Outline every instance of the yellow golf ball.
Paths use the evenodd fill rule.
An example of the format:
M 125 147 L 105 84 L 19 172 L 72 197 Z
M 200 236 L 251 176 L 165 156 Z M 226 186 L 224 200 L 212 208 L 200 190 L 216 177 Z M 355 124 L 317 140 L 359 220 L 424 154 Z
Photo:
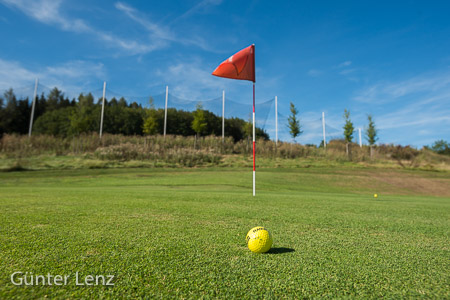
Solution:
M 268 251 L 271 247 L 273 242 L 272 237 L 269 231 L 263 227 L 259 226 L 253 228 L 247 233 L 246 240 L 248 247 L 252 252 L 259 253 L 263 253 Z
M 379 196 L 376 194 L 374 194 L 374 198 L 377 198 Z

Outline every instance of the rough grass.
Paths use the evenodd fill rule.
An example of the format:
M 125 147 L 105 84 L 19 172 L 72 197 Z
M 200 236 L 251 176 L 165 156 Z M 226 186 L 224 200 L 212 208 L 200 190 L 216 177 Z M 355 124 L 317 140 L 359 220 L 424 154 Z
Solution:
M 252 145 L 250 139 L 234 142 L 232 138 L 227 137 L 223 141 L 221 137 L 209 136 L 200 138 L 177 136 L 128 136 L 105 134 L 101 140 L 97 134 L 93 133 L 67 138 L 44 135 L 34 135 L 30 137 L 23 135 L 4 135 L 0 140 L 0 171 L 10 170 L 19 167 L 26 169 L 106 168 L 117 167 L 180 167 L 228 166 L 239 167 L 246 166 L 248 161 L 252 161 Z M 349 145 L 350 153 L 346 155 L 346 143 L 342 140 L 331 140 L 325 149 L 312 146 L 280 142 L 277 147 L 273 141 L 258 140 L 256 144 L 256 155 L 259 164 L 263 159 L 263 166 L 275 167 L 280 166 L 288 167 L 292 164 L 297 165 L 299 161 L 318 162 L 323 165 L 325 161 L 330 165 L 351 163 L 375 166 L 379 165 L 407 169 L 441 170 L 450 171 L 450 156 L 437 154 L 425 148 L 418 150 L 408 146 L 382 145 L 374 147 L 371 158 L 369 146 L 360 147 L 354 143 Z
M 137 297 L 158 298 L 256 298 L 354 297 L 367 298 L 450 298 L 449 290 L 450 176 L 448 172 L 381 171 L 376 169 L 340 168 L 263 169 L 257 175 L 257 198 L 251 197 L 251 172 L 243 169 L 107 169 L 0 173 L 0 298 L 133 298 Z M 73 277 L 68 286 L 12 286 L 9 275 L 18 270 L 35 274 L 67 274 Z M 253 254 L 245 246 L 245 233 L 257 224 L 270 229 L 274 237 L 274 250 L 268 254 Z M 77 271 L 82 275 L 114 274 L 115 286 L 75 286 L 74 277 Z M 402 178 L 401 182 L 423 180 L 444 187 L 440 197 L 430 196 L 416 184 L 404 185 L 386 178 Z M 380 198 L 372 198 L 376 191 Z

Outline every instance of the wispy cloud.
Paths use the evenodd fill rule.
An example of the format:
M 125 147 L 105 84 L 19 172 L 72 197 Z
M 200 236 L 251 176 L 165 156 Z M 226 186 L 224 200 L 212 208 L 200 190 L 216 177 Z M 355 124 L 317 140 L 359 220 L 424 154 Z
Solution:
M 149 18 L 145 18 L 138 16 L 139 12 L 134 8 L 122 2 L 118 2 L 114 4 L 116 8 L 126 14 L 130 18 L 134 21 L 143 26 L 150 34 L 153 39 L 158 40 L 163 40 L 172 41 L 176 40 L 173 32 L 168 28 L 153 22 L 149 21 Z
M 338 65 L 337 64 L 337 68 L 342 68 L 350 66 L 352 63 L 352 61 L 345 61 L 343 62 Z
M 377 83 L 359 91 L 357 93 L 354 99 L 361 102 L 383 104 L 394 101 L 399 98 L 420 93 L 439 93 L 450 88 L 450 73 L 435 73 L 433 74 L 425 74 L 412 78 L 397 82 Z
M 184 19 L 192 16 L 203 11 L 207 10 L 209 7 L 218 5 L 222 3 L 222 0 L 203 0 L 198 3 L 192 7 L 184 13 L 175 19 L 172 23 L 174 23 L 182 19 Z
M 115 2 L 114 7 L 125 14 L 129 18 L 143 27 L 147 32 L 144 38 L 138 39 L 131 39 L 128 37 L 121 37 L 106 30 L 97 28 L 84 19 L 73 17 L 64 10 L 64 0 L 0 0 L 0 2 L 12 9 L 20 11 L 29 17 L 37 21 L 50 26 L 54 26 L 64 31 L 90 35 L 101 41 L 105 42 L 106 46 L 116 48 L 127 54 L 143 54 L 168 47 L 172 43 L 176 43 L 184 45 L 191 45 L 207 51 L 217 52 L 203 37 L 201 33 L 195 32 L 199 30 L 192 30 L 187 34 L 176 34 L 170 26 L 170 24 L 166 25 L 155 22 L 132 6 L 123 2 Z M 208 7 L 220 4 L 222 0 L 205 0 L 198 3 L 176 19 L 185 19 L 203 11 L 206 11 Z
M 0 88 L 3 90 L 12 87 L 17 87 L 22 86 L 34 81 L 35 78 L 37 78 L 37 73 L 30 71 L 23 67 L 17 62 L 11 61 L 7 61 L 0 59 Z
M 61 4 L 62 0 L 42 0 L 38 1 L 24 0 L 1 0 L 1 2 L 8 6 L 19 10 L 30 17 L 40 22 L 50 25 L 58 25 L 64 30 L 76 32 L 85 32 L 91 30 L 91 29 L 83 20 L 66 18 L 62 16 L 60 9 Z
M 379 129 L 388 137 L 382 142 L 406 144 L 413 140 L 417 141 L 416 146 L 421 146 L 421 142 L 416 140 L 417 135 L 424 135 L 429 132 L 428 139 L 422 139 L 428 141 L 434 139 L 443 138 L 450 133 L 446 128 L 450 128 L 450 73 L 444 71 L 439 72 L 435 71 L 418 75 L 414 77 L 392 82 L 379 82 L 365 88 L 357 92 L 354 98 L 357 102 L 355 104 L 381 111 L 376 117 L 376 122 Z M 386 113 L 385 107 L 391 107 Z
M 306 73 L 310 76 L 313 77 L 317 77 L 323 74 L 323 72 L 319 70 L 315 69 L 311 69 Z
M 411 129 L 415 126 L 419 127 L 434 124 L 446 124 L 450 125 L 450 107 L 447 103 L 450 98 L 450 93 L 438 97 L 426 98 L 421 101 L 418 101 L 412 104 L 408 104 L 401 108 L 379 116 L 378 121 L 380 129 L 390 129 L 408 127 Z
M 417 106 L 413 109 L 409 108 L 400 109 L 386 114 L 382 114 L 375 119 L 377 127 L 380 131 L 380 143 L 411 144 L 413 140 L 413 145 L 419 147 L 429 144 L 438 139 L 447 139 L 450 135 L 450 109 L 440 106 L 429 107 L 425 106 Z
M 352 73 L 356 71 L 356 69 L 345 69 L 341 71 L 338 73 L 342 75 L 347 75 Z
M 89 77 L 100 78 L 105 78 L 106 74 L 105 75 L 104 65 L 101 63 L 94 63 L 78 60 L 74 60 L 76 61 L 71 61 L 64 63 L 60 65 L 47 67 L 43 73 L 49 76 L 60 76 L 66 78 L 82 78 L 86 76 L 88 71 L 91 76 Z
M 210 68 L 204 64 L 200 58 L 195 58 L 185 62 L 177 62 L 172 64 L 165 69 L 160 69 L 156 72 L 156 76 L 165 82 L 169 83 L 172 92 L 182 98 L 189 99 L 199 99 L 210 98 L 218 96 L 220 91 L 224 89 L 228 85 L 225 80 L 218 81 L 211 75 Z
M 140 43 L 135 41 L 122 38 L 102 30 L 96 28 L 90 25 L 84 20 L 77 18 L 73 18 L 64 13 L 61 7 L 62 1 L 60 0 L 0 0 L 0 2 L 11 8 L 16 9 L 22 12 L 26 15 L 35 20 L 48 25 L 56 26 L 62 30 L 77 33 L 83 33 L 92 35 L 105 42 L 110 46 L 126 51 L 130 54 L 135 54 L 146 53 L 159 48 L 162 45 L 147 43 Z
M 122 12 L 132 20 L 139 24 L 149 32 L 152 42 L 162 47 L 168 45 L 168 42 L 177 43 L 184 45 L 192 45 L 208 51 L 216 52 L 201 36 L 190 33 L 189 35 L 178 35 L 168 26 L 164 26 L 151 21 L 149 21 L 150 17 L 145 16 L 133 7 L 122 2 L 116 2 L 115 7 Z M 201 2 L 182 15 L 186 18 L 191 15 L 192 15 L 202 8 L 210 4 L 220 3 L 221 1 L 206 0 Z
M 10 88 L 16 89 L 18 93 L 25 87 L 32 87 L 36 78 L 39 78 L 40 82 L 49 87 L 57 87 L 62 90 L 71 97 L 75 97 L 81 92 L 87 92 L 92 90 L 88 89 L 97 85 L 100 89 L 102 81 L 107 78 L 105 68 L 102 63 L 98 63 L 78 60 L 66 62 L 65 63 L 34 70 L 28 69 L 18 62 L 0 59 L 0 90 L 3 91 Z M 31 97 L 31 93 L 24 96 Z M 24 89 L 27 91 L 32 89 Z
M 221 96 L 222 90 L 226 91 L 228 97 L 235 100 L 244 99 L 251 99 L 252 95 L 252 90 L 249 86 L 248 82 L 220 78 L 210 75 L 216 65 L 213 66 L 205 62 L 202 57 L 194 56 L 176 61 L 170 64 L 165 68 L 159 68 L 156 72 L 155 76 L 162 84 L 169 83 L 170 90 L 181 98 L 190 99 L 207 99 Z M 273 93 L 274 87 L 278 85 L 280 77 L 274 76 L 266 76 L 262 73 L 258 78 L 259 86 L 257 94 L 257 101 L 264 101 L 275 96 Z M 259 69 L 255 70 L 258 74 Z M 251 104 L 251 101 L 247 103 Z

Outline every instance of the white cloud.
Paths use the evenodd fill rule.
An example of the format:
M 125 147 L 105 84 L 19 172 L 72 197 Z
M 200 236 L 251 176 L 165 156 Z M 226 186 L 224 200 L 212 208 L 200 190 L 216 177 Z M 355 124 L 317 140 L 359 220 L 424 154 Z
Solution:
M 319 70 L 315 69 L 310 69 L 312 70 L 309 70 L 307 74 L 312 77 L 317 77 L 321 75 L 322 75 L 323 72 Z
M 149 21 L 149 16 L 144 16 L 136 9 L 122 2 L 116 2 L 115 7 L 127 15 L 132 20 L 139 24 L 149 32 L 152 43 L 160 46 L 161 47 L 168 45 L 169 42 L 179 43 L 183 45 L 192 45 L 207 51 L 215 52 L 205 40 L 200 35 L 193 35 L 192 30 L 189 35 L 185 35 L 181 36 L 176 34 L 168 27 Z M 196 6 L 200 6 L 196 9 L 193 8 L 187 12 L 190 15 L 194 14 L 199 8 L 218 1 L 207 0 L 209 1 L 203 1 Z
M 121 2 L 115 3 L 115 7 L 119 10 L 123 12 L 130 18 L 136 22 L 141 25 L 148 31 L 149 31 L 152 38 L 156 39 L 172 41 L 176 40 L 173 33 L 171 32 L 169 28 L 162 26 L 148 20 L 148 18 L 143 18 L 138 16 L 138 11 L 134 8 L 126 4 Z
M 409 127 L 407 128 L 411 129 L 416 126 L 421 127 L 433 124 L 436 125 L 443 124 L 450 124 L 450 108 L 438 107 L 427 107 L 427 105 L 417 105 L 416 107 L 412 108 L 407 107 L 407 108 L 397 110 L 393 112 L 381 115 L 377 118 L 378 122 L 378 129 L 391 129 Z
M 428 135 L 432 133 L 430 130 L 422 129 L 424 130 L 419 130 L 418 133 L 420 135 Z
M 183 14 L 174 20 L 173 23 L 185 18 L 191 17 L 191 16 L 196 14 L 205 10 L 209 7 L 218 5 L 222 3 L 222 0 L 203 0 L 198 3 L 192 7 Z
M 341 63 L 336 67 L 338 68 L 342 68 L 350 66 L 352 63 L 351 61 L 346 61 Z
M 47 67 L 45 73 L 48 76 L 55 76 L 67 78 L 82 78 L 86 76 L 88 71 L 91 76 L 89 77 L 100 78 L 105 78 L 106 75 L 104 71 L 104 65 L 100 63 L 94 63 L 78 60 L 74 61 L 70 61 L 60 65 L 51 67 Z
M 169 66 L 166 70 L 159 69 L 156 74 L 157 77 L 170 84 L 171 92 L 185 99 L 201 99 L 205 97 L 214 97 L 218 95 L 220 91 L 224 89 L 227 84 L 226 80 L 219 81 L 211 75 L 210 68 L 204 65 L 200 59 L 196 58 L 188 62 L 178 62 Z
M 337 103 L 331 106 L 325 111 L 327 140 L 342 137 L 344 121 L 342 115 L 345 106 L 352 112 L 351 119 L 355 127 L 364 129 L 367 124 L 367 113 L 372 113 L 376 126 L 379 130 L 380 143 L 390 143 L 406 145 L 411 144 L 418 147 L 429 144 L 438 139 L 449 139 L 450 130 L 450 72 L 430 72 L 412 77 L 387 83 L 381 82 L 376 82 L 365 89 L 358 91 L 355 97 L 356 101 L 347 104 Z M 304 132 L 297 140 L 301 143 L 319 143 L 322 138 L 321 117 L 321 111 L 311 111 L 303 113 L 300 106 L 300 119 Z M 291 140 L 286 125 L 289 113 L 286 107 L 281 111 L 287 115 L 279 119 L 280 139 Z M 354 141 L 358 142 L 358 130 L 354 134 Z M 284 102 L 281 97 L 278 102 Z
M 0 86 L 2 90 L 6 89 L 11 87 L 22 86 L 30 82 L 34 82 L 35 78 L 37 78 L 37 73 L 28 70 L 22 67 L 19 63 L 12 61 L 7 61 L 0 59 Z
M 61 30 L 78 33 L 83 33 L 92 35 L 105 42 L 110 46 L 123 50 L 130 54 L 146 53 L 152 51 L 161 47 L 163 45 L 156 43 L 140 43 L 132 40 L 124 39 L 107 32 L 98 29 L 91 26 L 85 21 L 81 19 L 72 18 L 64 13 L 61 7 L 62 1 L 60 0 L 0 0 L 1 2 L 9 7 L 19 10 L 28 16 L 42 23 L 59 27 Z
M 356 69 L 345 69 L 341 71 L 338 73 L 342 75 L 347 75 L 352 73 L 356 71 Z
M 371 107 L 372 110 L 377 110 L 380 112 L 376 115 L 376 122 L 377 126 L 381 131 L 384 138 L 382 142 L 407 144 L 414 140 L 417 147 L 425 144 L 417 139 L 420 136 L 428 136 L 428 139 L 422 139 L 423 141 L 433 139 L 443 138 L 449 131 L 445 128 L 450 128 L 450 73 L 446 72 L 429 72 L 395 82 L 379 82 L 359 91 L 353 99 L 357 101 L 356 105 L 361 104 L 366 108 Z
M 35 70 L 27 69 L 17 62 L 0 59 L 0 90 L 3 91 L 7 89 L 12 88 L 19 91 L 21 89 L 27 91 L 28 94 L 23 96 L 32 96 L 29 91 L 31 91 L 36 78 L 38 78 L 42 86 L 51 87 L 57 87 L 62 90 L 71 97 L 75 97 L 81 92 L 90 92 L 89 88 L 96 85 L 101 88 L 102 83 L 106 78 L 106 73 L 103 64 L 86 61 L 76 60 L 53 66 L 42 68 Z
M 37 21 L 51 26 L 55 26 L 62 30 L 70 32 L 86 34 L 90 35 L 101 41 L 105 42 L 106 46 L 116 48 L 128 54 L 143 54 L 167 47 L 171 43 L 179 43 L 183 45 L 192 45 L 207 51 L 216 52 L 204 38 L 201 33 L 196 33 L 195 30 L 190 30 L 188 34 L 176 34 L 167 26 L 162 25 L 152 21 L 133 7 L 123 2 L 116 2 L 115 7 L 135 22 L 141 25 L 148 33 L 146 37 L 139 40 L 135 40 L 118 36 L 110 32 L 94 27 L 85 20 L 78 18 L 71 17 L 64 9 L 63 4 L 63 0 L 0 0 L 0 2 L 9 7 L 20 11 L 29 17 Z M 177 19 L 185 18 L 204 11 L 207 7 L 220 4 L 222 0 L 205 0 L 197 4 Z
M 394 101 L 402 97 L 420 93 L 432 93 L 439 92 L 450 89 L 450 73 L 435 73 L 433 74 L 425 74 L 401 81 L 388 83 L 378 83 L 359 91 L 354 98 L 356 100 L 362 102 L 383 104 Z
M 36 20 L 49 25 L 56 25 L 60 26 L 63 30 L 77 32 L 85 32 L 91 30 L 89 26 L 82 20 L 78 19 L 72 19 L 63 17 L 60 10 L 61 0 L 42 0 L 38 1 L 24 0 L 0 0 L 5 4 L 10 7 L 17 9 L 23 12 L 23 13 Z

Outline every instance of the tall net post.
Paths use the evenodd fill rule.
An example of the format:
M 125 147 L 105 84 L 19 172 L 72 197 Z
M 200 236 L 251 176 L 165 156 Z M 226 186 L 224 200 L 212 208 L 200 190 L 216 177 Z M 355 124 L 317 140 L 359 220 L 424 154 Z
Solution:
M 99 135 L 101 140 L 102 136 L 103 125 L 104 115 L 105 99 L 106 83 L 106 81 L 105 80 L 103 87 L 102 105 L 101 115 L 100 130 Z
M 323 139 L 324 149 L 326 149 L 326 138 L 325 123 L 325 115 L 323 111 L 322 113 L 322 117 L 323 133 Z
M 278 104 L 277 97 L 276 95 L 275 98 L 275 143 L 277 147 L 278 141 L 278 113 L 277 106 L 278 108 L 277 102 Z
M 362 147 L 362 139 L 361 128 L 358 128 L 359 134 L 359 143 L 361 149 Z
M 31 137 L 33 121 L 34 117 L 35 106 L 37 94 L 38 80 L 37 78 L 35 81 L 35 87 L 33 96 L 32 107 L 31 115 L 30 117 L 29 132 L 28 136 Z
M 163 130 L 164 140 L 166 136 L 167 120 L 167 114 L 168 98 L 168 86 L 166 86 L 166 91 L 165 102 L 165 106 L 164 123 L 164 132 Z

